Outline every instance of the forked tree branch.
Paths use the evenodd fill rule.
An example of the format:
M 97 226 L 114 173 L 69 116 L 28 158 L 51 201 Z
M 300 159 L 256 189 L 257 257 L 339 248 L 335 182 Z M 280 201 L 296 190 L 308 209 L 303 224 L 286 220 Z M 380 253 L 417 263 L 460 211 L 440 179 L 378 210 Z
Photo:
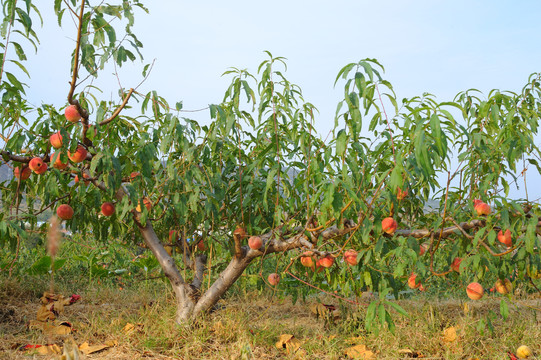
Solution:
M 131 96 L 135 89 L 131 88 L 128 92 L 122 103 L 113 113 L 109 118 L 99 123 L 99 127 L 107 124 L 115 119 L 120 113 L 126 105 Z

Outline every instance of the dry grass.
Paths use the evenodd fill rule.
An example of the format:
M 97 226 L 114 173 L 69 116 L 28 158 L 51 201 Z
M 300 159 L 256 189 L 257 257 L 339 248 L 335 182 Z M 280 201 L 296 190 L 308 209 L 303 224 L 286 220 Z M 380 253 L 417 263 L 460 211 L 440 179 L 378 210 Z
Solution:
M 505 322 L 499 315 L 499 297 L 494 297 L 475 302 L 468 302 L 471 310 L 465 314 L 460 301 L 429 301 L 424 298 L 399 302 L 410 314 L 409 319 L 395 314 L 396 336 L 384 328 L 377 334 L 366 334 L 363 329 L 362 316 L 364 309 L 359 312 L 352 308 L 341 308 L 341 318 L 334 323 L 318 319 L 310 312 L 309 305 L 317 300 L 293 305 L 290 301 L 257 294 L 229 298 L 221 302 L 222 309 L 211 314 L 190 328 L 180 328 L 172 321 L 174 314 L 172 294 L 164 283 L 156 283 L 148 290 L 136 289 L 118 290 L 105 287 L 86 289 L 81 301 L 66 309 L 62 318 L 71 322 L 76 330 L 73 337 L 78 344 L 87 341 L 93 344 L 116 341 L 119 345 L 86 357 L 90 359 L 243 359 L 345 359 L 344 350 L 351 345 L 348 340 L 355 337 L 378 354 L 377 359 L 409 358 L 399 353 L 399 349 L 408 349 L 423 355 L 425 359 L 507 359 L 506 351 L 514 351 L 520 344 L 528 344 L 536 353 L 541 353 L 541 311 L 531 308 L 541 308 L 541 300 L 519 300 L 522 305 L 510 308 L 510 318 Z M 27 330 L 26 323 L 35 317 L 40 293 L 12 281 L 3 281 L 0 285 L 0 359 L 56 358 L 29 354 L 17 349 L 23 344 L 63 343 L 64 338 L 46 336 L 36 330 Z M 292 334 L 302 342 L 301 353 L 287 355 L 286 350 L 276 348 L 275 344 L 281 334 Z M 443 342 L 442 331 L 452 326 L 456 327 L 458 339 L 450 343 Z M 479 326 L 487 317 L 492 319 L 493 333 L 486 327 Z M 134 331 L 126 334 L 123 329 L 127 323 L 137 325 Z M 320 299 L 326 303 L 334 303 L 333 299 Z

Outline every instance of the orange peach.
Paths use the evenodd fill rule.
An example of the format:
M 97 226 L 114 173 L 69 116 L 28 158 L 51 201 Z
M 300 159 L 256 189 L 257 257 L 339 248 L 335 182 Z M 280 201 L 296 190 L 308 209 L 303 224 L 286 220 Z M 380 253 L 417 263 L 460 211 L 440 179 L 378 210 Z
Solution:
M 49 139 L 52 146 L 56 149 L 61 148 L 63 143 L 62 138 L 60 131 L 57 132 L 51 135 Z
M 468 285 L 466 289 L 467 295 L 470 299 L 474 300 L 478 300 L 482 298 L 484 294 L 484 290 L 482 286 L 478 283 L 477 282 L 473 282 Z
M 512 238 L 510 229 L 507 229 L 504 234 L 501 229 L 497 236 L 498 241 L 502 243 L 508 247 L 511 247 L 512 245 Z
M 388 217 L 382 220 L 382 229 L 385 233 L 390 234 L 392 234 L 396 231 L 398 223 L 391 217 Z
M 498 279 L 495 284 L 494 287 L 497 292 L 501 294 L 507 294 L 511 292 L 513 288 L 513 286 L 510 280 L 506 278 L 505 280 Z
M 411 274 L 408 279 L 408 286 L 412 289 L 418 289 L 421 284 L 421 283 L 416 281 L 416 279 L 417 275 L 415 273 L 411 273 Z
M 79 145 L 78 144 L 76 151 L 72 155 L 72 153 L 68 151 L 68 156 L 71 161 L 75 163 L 79 163 L 83 162 L 86 159 L 88 151 L 83 146 Z

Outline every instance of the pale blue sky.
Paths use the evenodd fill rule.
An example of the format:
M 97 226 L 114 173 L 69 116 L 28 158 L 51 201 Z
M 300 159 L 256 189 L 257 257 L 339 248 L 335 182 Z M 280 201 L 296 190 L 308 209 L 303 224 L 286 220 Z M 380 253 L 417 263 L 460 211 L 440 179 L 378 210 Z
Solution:
M 303 89 L 305 98 L 321 110 L 316 125 L 322 134 L 328 132 L 332 127 L 336 105 L 342 93 L 341 87 L 333 88 L 334 79 L 341 66 L 367 57 L 376 58 L 386 67 L 385 77 L 393 84 L 399 99 L 421 94 L 426 91 L 435 94 L 440 101 L 449 100 L 458 92 L 470 88 L 477 88 L 486 92 L 492 88 L 520 91 L 530 73 L 541 70 L 541 1 L 439 1 L 435 0 L 339 1 L 192 1 L 163 0 L 146 2 L 151 14 L 138 13 L 135 29 L 144 45 L 145 64 L 157 59 L 151 76 L 140 90 L 145 91 L 155 89 L 172 103 L 182 99 L 185 109 L 198 109 L 220 101 L 229 80 L 219 76 L 230 66 L 246 68 L 254 72 L 264 57 L 264 49 L 288 59 L 288 78 Z M 74 27 L 67 26 L 61 31 L 57 30 L 51 4 L 42 10 L 47 22 L 37 57 L 28 68 L 33 74 L 28 93 L 34 103 L 65 104 L 69 74 L 69 55 L 73 47 Z M 117 79 L 108 72 L 96 83 L 102 88 L 105 97 L 115 99 L 118 87 Z M 123 87 L 131 87 L 140 83 L 140 70 L 128 66 L 120 72 Z M 530 195 L 541 196 L 541 183 L 538 177 L 529 187 Z M 208 111 L 188 115 L 204 122 L 208 117 Z

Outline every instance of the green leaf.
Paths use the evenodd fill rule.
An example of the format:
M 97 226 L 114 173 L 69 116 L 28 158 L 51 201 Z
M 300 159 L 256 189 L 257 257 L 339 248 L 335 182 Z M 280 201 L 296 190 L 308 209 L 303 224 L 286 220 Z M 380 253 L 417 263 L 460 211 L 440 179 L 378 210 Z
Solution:
M 504 320 L 508 320 L 507 319 L 509 315 L 509 311 L 507 302 L 502 297 L 502 300 L 500 302 L 500 313 L 504 319 Z

